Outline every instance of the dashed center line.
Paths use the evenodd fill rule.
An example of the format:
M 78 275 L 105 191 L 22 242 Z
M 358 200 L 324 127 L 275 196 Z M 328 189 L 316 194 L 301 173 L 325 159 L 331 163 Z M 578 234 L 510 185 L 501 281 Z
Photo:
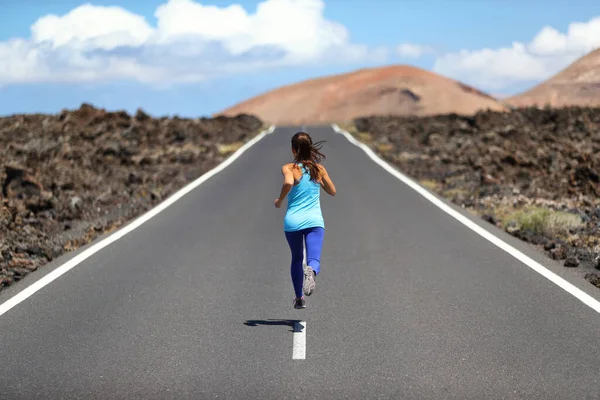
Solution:
M 294 322 L 293 333 L 293 350 L 292 359 L 305 359 L 306 355 L 306 321 Z

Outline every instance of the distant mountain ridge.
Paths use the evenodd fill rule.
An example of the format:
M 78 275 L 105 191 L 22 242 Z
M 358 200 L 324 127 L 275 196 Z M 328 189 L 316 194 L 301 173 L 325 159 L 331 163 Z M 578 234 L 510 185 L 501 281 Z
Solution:
M 513 106 L 518 107 L 536 106 L 541 107 L 548 105 L 554 107 L 577 106 L 600 106 L 600 48 L 580 58 L 547 80 L 520 94 L 504 99 L 505 102 Z
M 481 110 L 505 111 L 507 108 L 492 96 L 465 84 L 416 67 L 404 65 L 361 69 L 353 72 L 311 79 L 278 88 L 247 100 L 216 114 L 230 116 L 242 113 L 253 114 L 265 121 L 278 124 L 294 124 L 321 123 L 351 120 L 356 117 L 370 115 L 413 115 L 420 116 L 451 113 L 469 115 Z

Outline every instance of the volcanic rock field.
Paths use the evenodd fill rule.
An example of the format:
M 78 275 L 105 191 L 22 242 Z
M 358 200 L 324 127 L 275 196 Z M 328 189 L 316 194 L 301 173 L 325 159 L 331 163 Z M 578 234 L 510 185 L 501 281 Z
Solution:
M 220 163 L 244 143 L 266 127 L 267 123 L 247 113 L 229 117 L 186 119 L 174 117 L 153 118 L 140 110 L 133 116 L 123 112 L 109 112 L 84 103 L 79 109 L 63 111 L 56 115 L 14 115 L 0 119 L 0 291 L 66 252 L 72 251 L 117 228 L 148 210 L 185 185 Z M 453 114 L 421 117 L 369 116 L 357 118 L 345 128 L 387 160 L 431 190 L 539 249 L 568 268 L 573 268 L 600 289 L 600 108 L 571 107 L 556 109 L 525 108 L 508 112 L 486 111 L 469 116 Z
M 374 116 L 355 119 L 348 130 L 384 158 L 431 190 L 521 239 L 536 246 L 550 257 L 568 268 L 576 268 L 590 283 L 600 286 L 600 108 L 569 107 L 557 109 L 524 108 L 510 112 L 480 112 L 472 116 L 461 116 L 454 114 L 418 118 L 414 117 L 391 117 Z
M 134 116 L 123 112 L 108 112 L 84 103 L 78 110 L 65 110 L 57 115 L 14 115 L 0 119 L 0 250 L 0 291 L 64 253 L 81 247 L 100 235 L 115 229 L 151 208 L 183 186 L 217 165 L 234 151 L 264 128 L 263 122 L 252 116 L 187 119 L 173 118 L 153 118 L 139 110 Z

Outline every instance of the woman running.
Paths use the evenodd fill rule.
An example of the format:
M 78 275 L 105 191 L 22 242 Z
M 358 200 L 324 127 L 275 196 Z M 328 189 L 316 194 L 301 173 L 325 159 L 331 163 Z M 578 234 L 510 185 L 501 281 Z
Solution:
M 306 307 L 303 292 L 308 296 L 315 290 L 315 277 L 320 273 L 320 259 L 325 227 L 320 205 L 320 190 L 321 186 L 330 196 L 335 196 L 336 190 L 324 166 L 319 164 L 325 157 L 320 151 L 322 142 L 313 143 L 311 138 L 306 132 L 298 132 L 291 139 L 292 150 L 294 161 L 283 166 L 282 171 L 284 182 L 279 196 L 275 201 L 275 206 L 280 209 L 283 199 L 287 196 L 288 200 L 287 209 L 284 220 L 284 230 L 291 252 L 291 277 L 295 293 L 294 306 L 297 310 Z M 303 272 L 303 262 L 304 254 L 303 241 L 306 245 L 307 267 Z

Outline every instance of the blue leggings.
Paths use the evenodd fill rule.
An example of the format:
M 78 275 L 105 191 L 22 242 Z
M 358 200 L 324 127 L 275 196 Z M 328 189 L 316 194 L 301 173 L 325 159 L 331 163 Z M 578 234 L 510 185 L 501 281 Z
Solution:
M 305 240 L 306 246 L 307 264 L 318 274 L 320 270 L 320 261 L 322 246 L 324 235 L 324 230 L 321 226 L 292 232 L 284 232 L 290 248 L 292 257 L 291 262 L 291 275 L 296 297 L 302 297 L 302 290 L 304 277 L 303 264 L 304 254 L 303 240 Z

